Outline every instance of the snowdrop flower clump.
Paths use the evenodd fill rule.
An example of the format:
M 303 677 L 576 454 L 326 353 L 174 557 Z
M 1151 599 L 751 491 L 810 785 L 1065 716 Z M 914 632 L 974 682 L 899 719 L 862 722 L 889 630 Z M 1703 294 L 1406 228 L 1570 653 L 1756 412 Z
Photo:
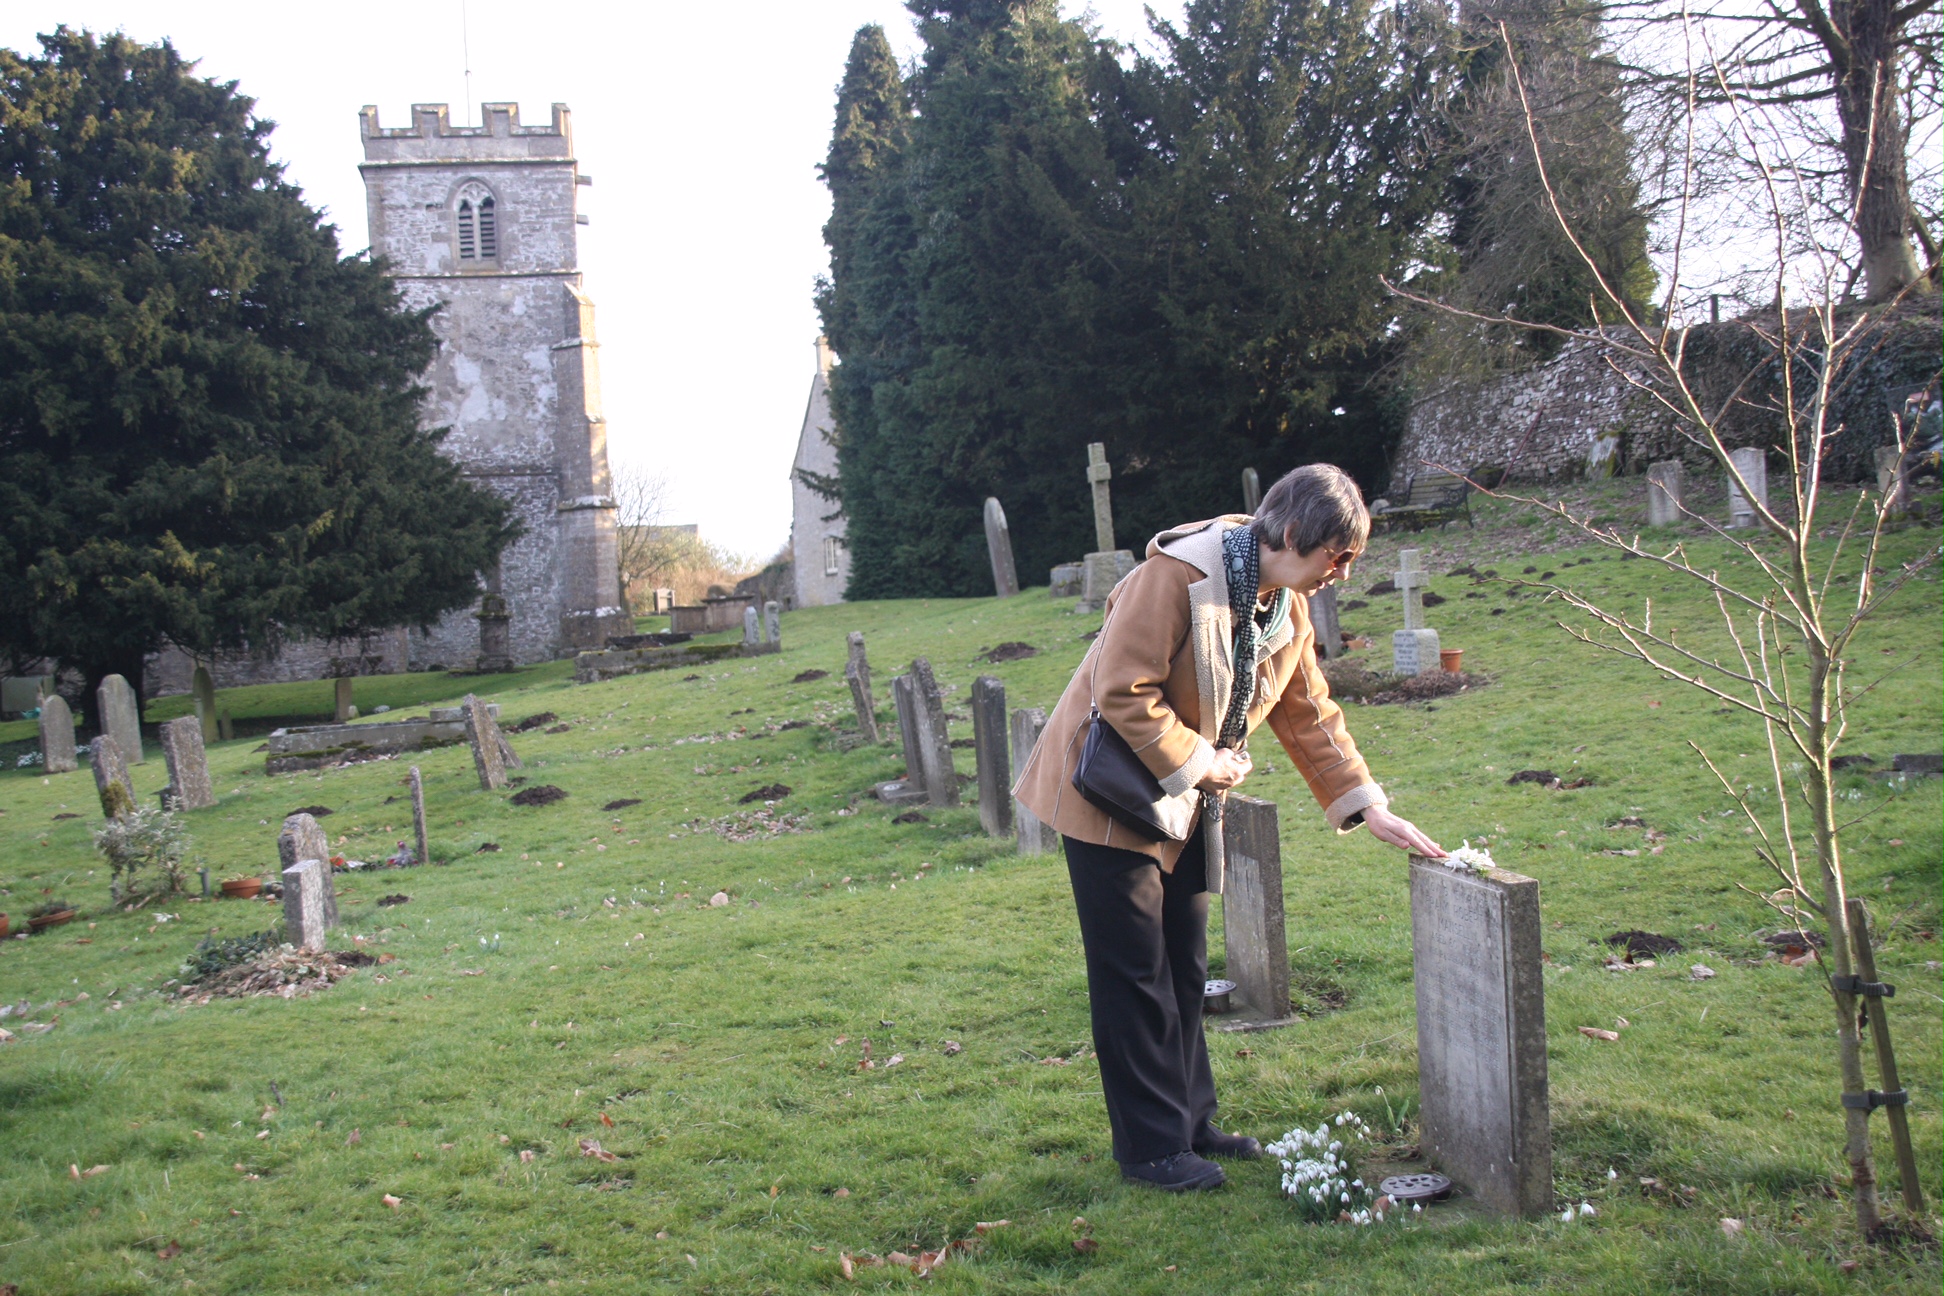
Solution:
M 1469 845 L 1469 840 L 1465 839 L 1460 848 L 1449 853 L 1441 862 L 1455 871 L 1480 874 L 1493 870 L 1496 866 L 1488 850 L 1483 847 L 1474 848 Z
M 1321 1223 L 1331 1220 L 1358 1225 L 1381 1223 L 1396 1205 L 1357 1177 L 1352 1144 L 1367 1142 L 1370 1126 L 1354 1113 L 1340 1113 L 1332 1123 L 1326 1122 L 1311 1130 L 1295 1128 L 1267 1146 L 1266 1151 L 1281 1161 L 1283 1191 L 1295 1201 L 1304 1217 Z

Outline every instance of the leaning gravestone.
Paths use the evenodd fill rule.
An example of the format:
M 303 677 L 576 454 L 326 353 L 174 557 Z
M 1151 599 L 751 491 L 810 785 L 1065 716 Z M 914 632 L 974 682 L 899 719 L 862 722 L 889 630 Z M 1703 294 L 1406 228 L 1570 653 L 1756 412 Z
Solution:
M 1340 657 L 1344 650 L 1341 635 L 1336 587 L 1331 585 L 1307 597 L 1309 617 L 1314 632 L 1315 654 L 1319 660 Z
M 334 679 L 334 719 L 336 723 L 346 723 L 356 715 L 354 700 L 354 681 L 352 677 L 341 676 Z
M 1730 528 L 1745 528 L 1755 525 L 1757 505 L 1767 508 L 1766 454 L 1761 448 L 1749 447 L 1730 451 L 1730 458 L 1736 470 L 1748 484 L 1754 503 L 1744 496 L 1731 476 L 1728 481 L 1729 524 Z
M 981 826 L 989 836 L 1002 839 L 1012 834 L 1011 764 L 1008 747 L 1006 696 L 1004 684 L 993 676 L 979 676 L 973 682 L 971 696 Z
M 859 730 L 867 742 L 875 744 L 881 740 L 877 719 L 875 700 L 871 690 L 870 672 L 862 633 L 853 631 L 848 636 L 848 657 L 844 672 L 846 682 L 850 689 Z
M 897 717 L 906 771 L 905 777 L 876 784 L 873 792 L 883 802 L 894 805 L 922 803 L 929 799 L 925 784 L 917 715 L 920 705 L 910 676 L 894 676 L 891 682 L 892 697 Z
M 161 744 L 170 779 L 171 793 L 169 799 L 176 810 L 191 810 L 211 807 L 216 804 L 208 768 L 200 720 L 193 715 L 165 722 L 160 728 Z
M 461 707 L 468 739 L 482 790 L 498 790 L 508 785 L 497 725 L 487 708 L 475 695 L 466 694 Z
M 984 527 L 996 596 L 1006 598 L 1018 594 L 1019 587 L 1007 520 L 1002 506 L 996 498 L 988 497 L 985 501 L 983 511 Z
M 1223 833 L 1226 860 L 1221 886 L 1227 977 L 1236 983 L 1235 995 L 1247 1009 L 1245 1016 L 1224 1021 L 1222 1029 L 1258 1029 L 1291 1021 L 1289 960 L 1285 922 L 1279 825 L 1276 807 L 1271 802 L 1231 793 L 1224 798 Z
M 1458 871 L 1439 861 L 1413 855 L 1409 864 L 1420 1071 L 1420 1142 L 1425 1158 L 1489 1209 L 1505 1214 L 1532 1215 L 1552 1209 L 1552 1170 L 1538 882 L 1496 868 L 1481 874 Z
M 283 822 L 278 839 L 279 869 L 284 874 L 303 861 L 313 859 L 325 861 L 325 878 L 331 883 L 324 888 L 323 904 L 326 927 L 333 927 L 339 924 L 333 876 L 331 869 L 328 836 L 310 813 L 300 813 L 288 816 Z
M 332 885 L 328 860 L 309 857 L 281 871 L 286 941 L 302 949 L 320 951 L 325 948 L 326 934 L 332 924 L 327 917 L 327 901 Z
M 927 658 L 915 658 L 908 674 L 914 703 L 912 710 L 919 751 L 919 762 L 930 805 L 942 807 L 960 805 L 957 776 L 953 763 L 942 696 Z
M 422 865 L 429 865 L 433 862 L 430 857 L 422 779 L 419 767 L 411 766 L 409 773 L 410 796 L 414 825 L 415 842 L 418 862 Z
M 218 740 L 219 734 L 215 689 L 212 676 L 206 667 L 200 664 L 195 667 L 192 677 L 192 693 L 195 714 L 199 721 L 203 741 L 206 745 Z
M 1049 825 L 1044 824 L 1024 803 L 1013 799 L 1013 811 L 1019 854 L 1036 855 L 1056 852 L 1062 849 L 1059 834 Z M 1013 712 L 1011 718 L 1011 737 L 1013 768 L 1022 772 L 1031 759 L 1047 723 L 1047 714 L 1042 708 L 1021 708 Z
M 113 738 L 123 761 L 130 765 L 139 765 L 145 762 L 140 731 L 140 706 L 134 690 L 122 675 L 112 674 L 103 679 L 97 690 L 97 699 L 102 728 L 107 735 Z
M 1684 466 L 1678 459 L 1651 463 L 1647 474 L 1648 490 L 1648 526 L 1674 526 L 1681 522 L 1684 500 Z
M 1439 638 L 1437 631 L 1425 628 L 1422 595 L 1427 576 L 1419 565 L 1420 552 L 1414 549 L 1400 550 L 1400 569 L 1393 579 L 1404 600 L 1404 629 L 1393 634 L 1394 672 L 1403 675 L 1413 675 L 1440 669 Z
M 60 694 L 48 694 L 41 701 L 38 728 L 43 772 L 49 774 L 69 772 L 77 769 L 77 756 L 72 712 Z
M 134 813 L 135 805 L 132 783 L 118 744 L 110 734 L 102 734 L 94 740 L 91 747 L 91 763 L 104 815 L 110 819 L 122 818 Z

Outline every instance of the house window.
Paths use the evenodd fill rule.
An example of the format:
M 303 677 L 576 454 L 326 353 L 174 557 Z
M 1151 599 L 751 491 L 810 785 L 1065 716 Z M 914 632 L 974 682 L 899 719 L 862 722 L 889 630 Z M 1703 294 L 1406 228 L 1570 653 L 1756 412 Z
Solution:
M 840 575 L 840 558 L 844 543 L 842 538 L 837 536 L 825 536 L 823 542 L 824 573 L 828 578 Z
M 495 198 L 483 185 L 472 183 L 463 187 L 459 194 L 456 211 L 458 254 L 462 262 L 490 261 L 497 258 L 497 216 Z

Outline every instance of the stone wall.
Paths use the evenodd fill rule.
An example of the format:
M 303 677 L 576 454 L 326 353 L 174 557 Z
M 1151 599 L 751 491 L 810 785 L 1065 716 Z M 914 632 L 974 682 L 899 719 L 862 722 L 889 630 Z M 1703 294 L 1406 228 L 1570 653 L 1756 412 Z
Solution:
M 245 650 L 218 654 L 205 661 L 217 689 L 249 685 L 352 676 L 399 673 L 412 668 L 407 632 L 401 629 L 359 640 L 304 640 L 286 644 L 275 656 L 258 657 Z M 197 659 L 185 651 L 172 646 L 146 659 L 142 686 L 145 698 L 188 694 Z

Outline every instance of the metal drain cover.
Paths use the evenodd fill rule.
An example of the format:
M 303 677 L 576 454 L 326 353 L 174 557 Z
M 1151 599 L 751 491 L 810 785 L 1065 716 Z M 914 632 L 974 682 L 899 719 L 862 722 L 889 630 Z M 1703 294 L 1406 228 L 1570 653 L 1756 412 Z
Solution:
M 1391 1176 L 1382 1180 L 1379 1185 L 1379 1192 L 1399 1202 L 1421 1202 L 1441 1200 L 1450 1194 L 1453 1185 L 1447 1177 L 1434 1173 L 1425 1172 Z

